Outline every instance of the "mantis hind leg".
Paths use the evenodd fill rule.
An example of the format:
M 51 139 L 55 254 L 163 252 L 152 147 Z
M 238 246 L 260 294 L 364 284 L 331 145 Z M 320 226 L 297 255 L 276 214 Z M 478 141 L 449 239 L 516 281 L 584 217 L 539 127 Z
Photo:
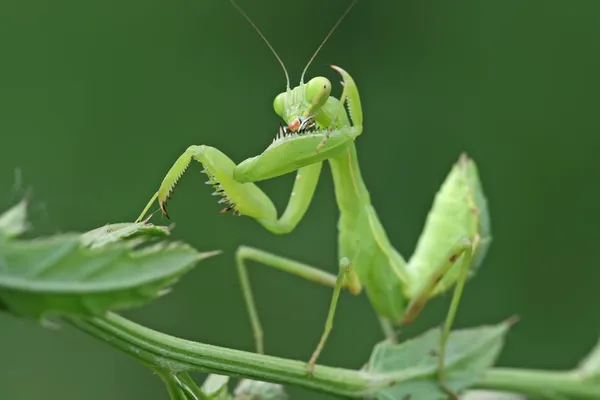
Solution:
M 330 333 L 333 327 L 333 322 L 341 289 L 346 281 L 352 282 L 355 277 L 353 275 L 349 260 L 344 257 L 340 261 L 338 276 L 337 277 L 331 302 L 325 325 L 324 331 L 319 342 L 308 363 L 307 368 L 308 375 L 312 375 L 316 362 L 324 347 Z M 350 290 L 355 293 L 359 290 L 358 287 L 351 287 Z
M 449 337 L 452 325 L 456 314 L 464 286 L 468 276 L 468 272 L 471 265 L 474 248 L 477 246 L 478 242 L 477 236 L 473 244 L 468 240 L 460 241 L 458 251 L 454 260 L 459 259 L 462 252 L 462 263 L 460 266 L 460 273 L 457 281 L 442 333 L 441 337 L 438 362 L 438 380 L 443 390 L 454 399 L 458 399 L 458 396 L 449 388 L 444 384 L 445 378 L 444 372 L 445 357 L 447 341 Z
M 458 399 L 458 396 L 449 388 L 444 383 L 445 377 L 444 373 L 446 348 L 447 342 L 450 332 L 458 307 L 471 264 L 473 252 L 479 241 L 477 236 L 473 242 L 467 238 L 461 239 L 451 248 L 443 262 L 435 271 L 423 287 L 412 300 L 407 309 L 403 323 L 409 323 L 416 318 L 438 284 L 451 268 L 455 265 L 457 261 L 460 261 L 460 271 L 441 335 L 438 359 L 438 379 L 441 387 L 452 399 Z
M 258 353 L 264 353 L 264 337 L 262 328 L 255 303 L 246 266 L 246 261 L 249 260 L 257 262 L 303 278 L 319 284 L 331 287 L 342 288 L 338 285 L 340 278 L 311 266 L 261 250 L 245 246 L 240 246 L 236 253 L 236 264 L 243 295 L 245 301 L 251 324 L 255 341 L 256 349 Z

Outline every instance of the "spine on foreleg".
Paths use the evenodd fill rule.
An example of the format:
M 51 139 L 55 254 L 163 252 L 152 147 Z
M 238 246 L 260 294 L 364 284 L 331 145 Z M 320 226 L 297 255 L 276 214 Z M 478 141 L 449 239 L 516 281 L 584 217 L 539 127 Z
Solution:
M 431 275 L 437 266 L 444 262 L 450 248 L 465 236 L 476 244 L 475 252 L 473 260 L 472 272 L 478 267 L 484 256 L 491 239 L 487 203 L 479 179 L 477 168 L 474 162 L 463 154 L 449 174 L 437 194 L 414 253 L 408 265 L 408 272 L 411 278 L 411 291 L 417 291 Z M 449 288 L 456 281 L 460 262 L 455 265 L 444 277 L 433 294 L 438 294 Z

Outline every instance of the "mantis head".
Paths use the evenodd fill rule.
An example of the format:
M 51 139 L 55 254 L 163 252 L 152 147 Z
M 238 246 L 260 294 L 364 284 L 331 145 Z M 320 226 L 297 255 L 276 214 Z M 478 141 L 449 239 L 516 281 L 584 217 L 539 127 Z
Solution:
M 304 76 L 309 66 L 334 31 L 357 1 L 352 2 L 327 35 L 308 62 L 302 73 L 299 85 L 291 89 L 289 76 L 284 64 L 273 48 L 258 28 L 237 4 L 232 0 L 233 4 L 254 28 L 271 50 L 283 68 L 286 78 L 286 91 L 277 95 L 273 102 L 274 111 L 284 120 L 285 125 L 281 125 L 272 143 L 261 155 L 246 160 L 239 164 L 234 171 L 234 180 L 243 183 L 264 180 L 288 173 L 308 165 L 323 161 L 346 147 L 362 130 L 362 117 L 356 86 L 350 75 L 338 67 L 331 66 L 342 75 L 345 86 L 341 101 L 330 96 L 332 87 L 331 81 L 324 77 L 314 77 L 304 84 Z M 360 127 L 351 126 L 343 104 L 344 98 L 355 100 L 355 107 Z M 347 94 L 346 89 L 356 94 Z
M 288 130 L 292 132 L 302 131 L 307 125 L 308 121 L 317 117 L 321 109 L 325 104 L 329 97 L 331 92 L 331 83 L 326 77 L 315 77 L 305 84 L 301 84 L 292 90 L 288 90 L 277 95 L 274 101 L 273 106 L 276 113 L 286 122 Z

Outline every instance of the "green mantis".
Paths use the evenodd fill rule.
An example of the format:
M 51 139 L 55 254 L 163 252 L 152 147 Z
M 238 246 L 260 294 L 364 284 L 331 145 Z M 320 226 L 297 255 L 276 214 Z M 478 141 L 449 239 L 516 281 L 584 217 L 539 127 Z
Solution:
M 439 379 L 443 384 L 443 368 L 446 343 L 467 276 L 481 263 L 491 239 L 487 205 L 474 162 L 464 154 L 454 166 L 437 194 L 414 253 L 407 262 L 392 246 L 373 206 L 360 170 L 355 140 L 363 131 L 363 114 L 357 85 L 348 72 L 337 66 L 331 66 L 342 78 L 343 91 L 339 99 L 331 96 L 332 83 L 325 77 L 317 77 L 303 83 L 309 60 L 298 86 L 291 89 L 286 69 L 287 89 L 274 98 L 274 110 L 284 121 L 271 144 L 259 155 L 247 159 L 237 165 L 218 149 L 204 145 L 190 146 L 176 161 L 138 219 L 142 219 L 157 198 L 163 214 L 168 216 L 166 206 L 180 177 L 194 160 L 202 164 L 211 184 L 225 207 L 222 211 L 250 217 L 274 234 L 290 233 L 303 218 L 311 202 L 324 161 L 328 161 L 333 177 L 336 201 L 339 209 L 338 237 L 339 270 L 337 277 L 311 266 L 258 249 L 242 246 L 236 251 L 235 260 L 258 351 L 264 353 L 263 335 L 247 272 L 246 261 L 251 260 L 333 288 L 333 294 L 323 333 L 307 365 L 307 373 L 311 373 L 331 331 L 340 293 L 344 287 L 355 295 L 365 291 L 381 321 L 386 335 L 393 339 L 394 327 L 411 322 L 420 312 L 427 301 L 455 286 L 454 292 L 444 327 L 439 352 Z M 285 212 L 279 217 L 272 200 L 254 183 L 293 172 L 297 174 Z M 270 47 L 263 35 L 242 10 L 237 7 Z M 327 36 L 326 40 L 349 10 L 351 5 Z

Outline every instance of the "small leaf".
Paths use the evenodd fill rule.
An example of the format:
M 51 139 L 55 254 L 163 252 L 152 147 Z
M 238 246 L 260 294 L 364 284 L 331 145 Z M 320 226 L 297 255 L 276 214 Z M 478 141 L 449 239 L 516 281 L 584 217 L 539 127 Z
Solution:
M 11 238 L 19 236 L 29 228 L 29 224 L 27 221 L 27 211 L 28 201 L 25 199 L 0 215 L 0 237 Z
M 438 357 L 440 342 L 440 329 L 433 329 L 418 337 L 400 344 L 392 344 L 388 342 L 382 342 L 376 346 L 371 356 L 368 368 L 368 372 L 385 373 L 397 377 L 395 386 L 382 389 L 376 393 L 376 398 L 381 400 L 404 399 L 447 399 L 448 395 L 441 389 L 437 379 Z M 458 393 L 473 385 L 484 371 L 493 365 L 503 345 L 505 335 L 512 322 L 509 321 L 495 326 L 487 326 L 471 329 L 452 331 L 448 341 L 445 362 L 445 385 L 454 392 Z
M 580 364 L 578 369 L 578 373 L 585 379 L 593 380 L 600 383 L 600 339 L 589 354 L 584 359 Z
M 217 252 L 200 253 L 186 244 L 171 243 L 161 243 L 135 250 L 126 243 L 110 243 L 94 249 L 82 245 L 81 234 L 65 234 L 43 239 L 0 241 L 0 304 L 14 314 L 38 318 L 50 313 L 90 316 L 100 315 L 109 310 L 124 309 L 143 305 L 163 294 L 180 276 L 188 271 L 199 261 L 219 253 Z
M 135 238 L 150 239 L 156 237 L 161 238 L 170 235 L 170 228 L 162 226 L 157 226 L 143 221 L 136 223 L 119 223 L 107 225 L 93 230 L 86 233 L 81 236 L 81 242 L 85 245 L 94 248 L 100 247 L 110 243 L 114 243 L 123 240 Z
M 209 399 L 226 399 L 229 397 L 228 390 L 228 385 L 229 377 L 224 375 L 210 374 L 207 378 L 202 386 L 201 390 L 205 396 Z

